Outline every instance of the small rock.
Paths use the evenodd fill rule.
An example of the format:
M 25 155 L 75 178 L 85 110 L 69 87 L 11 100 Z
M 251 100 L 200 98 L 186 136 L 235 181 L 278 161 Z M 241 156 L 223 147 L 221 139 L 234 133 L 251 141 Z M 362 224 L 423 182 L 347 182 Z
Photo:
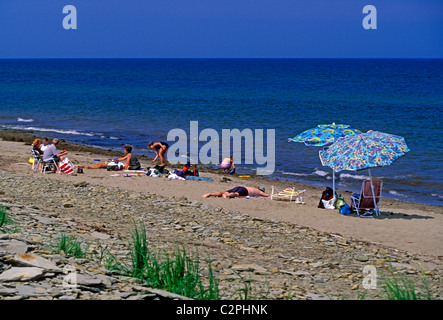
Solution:
M 361 262 L 365 262 L 369 261 L 369 257 L 365 255 L 362 255 L 355 257 L 356 260 Z
M 70 208 L 74 207 L 74 203 L 70 201 L 66 201 L 68 202 L 63 203 L 63 206 L 66 208 Z
M 44 269 L 45 271 L 58 272 L 63 272 L 60 268 L 56 266 L 56 264 L 51 261 L 34 254 L 22 253 L 8 259 L 7 262 L 12 265 L 18 267 L 34 267 Z
M 31 281 L 38 280 L 44 277 L 44 270 L 40 268 L 32 267 L 13 267 L 9 269 L 0 274 L 0 281 Z
M 0 240 L 0 252 L 5 252 L 13 254 L 20 253 L 26 253 L 28 249 L 28 245 L 24 242 L 13 239 L 9 240 Z

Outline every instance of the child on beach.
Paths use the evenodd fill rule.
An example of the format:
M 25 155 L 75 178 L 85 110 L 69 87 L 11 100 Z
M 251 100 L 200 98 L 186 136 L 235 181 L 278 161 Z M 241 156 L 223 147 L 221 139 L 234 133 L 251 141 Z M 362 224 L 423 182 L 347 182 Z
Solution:
M 117 163 L 118 170 L 140 170 L 141 166 L 139 161 L 136 155 L 132 154 L 132 147 L 130 146 L 124 146 L 125 156 L 114 160 L 119 163 Z M 110 163 L 101 163 L 91 166 L 85 166 L 86 169 L 94 169 L 107 168 L 109 164 Z M 125 164 L 123 165 L 122 166 L 122 162 L 125 161 Z

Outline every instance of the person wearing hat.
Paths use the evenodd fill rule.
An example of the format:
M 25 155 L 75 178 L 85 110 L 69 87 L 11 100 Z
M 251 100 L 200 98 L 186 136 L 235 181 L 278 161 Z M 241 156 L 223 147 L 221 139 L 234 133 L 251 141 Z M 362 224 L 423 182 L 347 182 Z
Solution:
M 238 186 L 229 190 L 220 192 L 207 193 L 202 195 L 203 198 L 214 197 L 232 198 L 239 197 L 244 197 L 248 196 L 253 197 L 268 197 L 271 195 L 264 192 L 265 188 L 261 186 L 257 188 L 255 187 L 248 187 Z
M 190 161 L 188 161 L 183 168 L 182 171 L 184 171 L 186 175 L 191 175 L 192 173 L 189 169 L 189 167 L 192 165 L 188 162 Z

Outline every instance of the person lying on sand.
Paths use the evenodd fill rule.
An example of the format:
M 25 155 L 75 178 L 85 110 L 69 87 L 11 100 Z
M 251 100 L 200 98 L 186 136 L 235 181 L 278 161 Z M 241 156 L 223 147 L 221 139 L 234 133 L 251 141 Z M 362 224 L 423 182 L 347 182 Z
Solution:
M 114 162 L 118 160 L 116 160 L 108 163 L 101 163 L 91 166 L 85 166 L 86 169 L 94 169 L 107 168 L 112 165 L 115 164 L 116 169 L 114 170 L 123 170 L 124 168 L 124 164 L 121 162 Z
M 122 168 L 120 169 L 119 167 L 119 170 L 123 169 L 124 170 L 140 170 L 141 166 L 138 159 L 135 155 L 132 154 L 132 147 L 130 146 L 125 146 L 124 148 L 125 152 L 125 156 L 121 158 L 115 159 L 115 161 L 126 161 Z M 86 169 L 92 169 L 107 168 L 109 164 L 107 163 L 101 163 L 91 166 L 85 166 Z
M 268 197 L 271 195 L 264 192 L 266 188 L 262 187 L 257 188 L 253 187 L 248 187 L 238 186 L 229 190 L 222 192 L 207 193 L 202 195 L 203 198 L 207 198 L 212 196 L 215 197 L 231 198 L 240 197 L 244 197 L 248 196 L 252 197 L 256 197 L 260 196 L 264 197 Z

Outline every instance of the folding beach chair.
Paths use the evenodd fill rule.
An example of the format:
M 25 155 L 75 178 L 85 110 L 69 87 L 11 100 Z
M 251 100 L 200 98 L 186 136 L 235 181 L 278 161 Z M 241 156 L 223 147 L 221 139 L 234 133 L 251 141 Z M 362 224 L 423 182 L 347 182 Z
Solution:
M 280 191 L 272 185 L 271 199 L 278 200 L 284 200 L 301 204 L 305 204 L 304 198 L 304 194 L 305 190 L 296 190 L 295 187 L 291 188 L 287 188 L 282 191 Z
M 42 162 L 43 161 L 42 156 L 42 155 L 37 154 L 34 149 L 31 149 L 31 153 L 33 158 L 33 168 L 32 166 L 33 172 L 35 172 L 37 171 L 39 166 Z
M 57 165 L 57 164 L 53 158 L 52 158 L 46 161 L 45 162 L 42 158 L 42 168 L 41 173 L 43 173 L 43 175 L 46 171 L 46 169 L 53 170 L 53 166 L 55 166 L 56 172 L 58 172 L 59 174 L 59 169 Z
M 372 180 L 372 186 L 371 183 L 371 179 L 366 179 L 362 184 L 360 194 L 354 194 L 350 196 L 352 203 L 352 208 L 356 210 L 357 214 L 360 215 L 360 210 L 375 210 L 376 215 L 380 215 L 380 212 L 378 206 L 379 201 L 381 197 L 383 181 L 379 180 Z

